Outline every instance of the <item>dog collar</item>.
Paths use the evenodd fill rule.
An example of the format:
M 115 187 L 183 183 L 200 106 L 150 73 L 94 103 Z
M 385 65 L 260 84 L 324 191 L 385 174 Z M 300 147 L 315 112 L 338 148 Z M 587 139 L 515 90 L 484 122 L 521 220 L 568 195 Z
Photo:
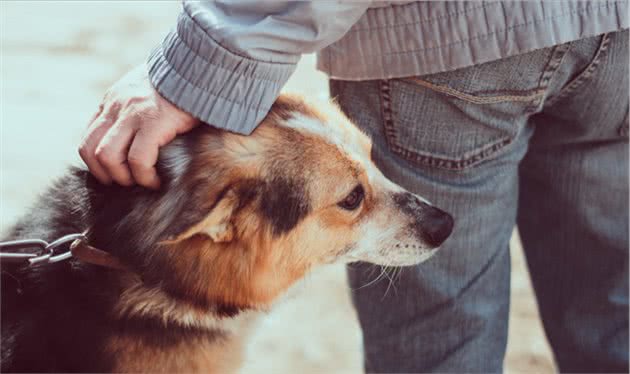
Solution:
M 4 242 L 0 242 L 0 262 L 22 263 L 25 262 L 29 265 L 54 263 L 66 260 L 73 257 L 83 262 L 110 268 L 121 270 L 130 270 L 130 268 L 124 264 L 116 257 L 109 253 L 89 245 L 85 234 L 78 233 L 66 235 L 50 243 L 40 239 L 36 239 L 16 240 Z M 69 250 L 60 252 L 56 252 L 58 248 L 62 247 L 70 242 Z M 36 252 L 24 251 L 36 249 Z
M 81 261 L 92 264 L 111 268 L 121 270 L 130 270 L 129 267 L 124 264 L 116 257 L 107 252 L 94 247 L 87 244 L 83 238 L 78 238 L 70 246 L 70 252 L 72 253 L 72 257 L 76 258 Z

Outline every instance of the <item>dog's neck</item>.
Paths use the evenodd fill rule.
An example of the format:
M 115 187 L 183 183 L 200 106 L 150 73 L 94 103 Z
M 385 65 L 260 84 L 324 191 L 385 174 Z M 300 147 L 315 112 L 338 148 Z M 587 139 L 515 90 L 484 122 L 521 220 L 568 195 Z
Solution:
M 122 291 L 119 298 L 114 307 L 113 314 L 119 318 L 149 318 L 161 321 L 165 327 L 176 326 L 211 331 L 221 330 L 226 333 L 240 335 L 248 330 L 253 321 L 265 312 L 252 307 L 230 305 L 219 302 L 206 306 L 198 305 L 191 301 L 180 299 L 169 294 L 158 286 L 146 286 L 136 274 L 129 273 L 121 276 Z

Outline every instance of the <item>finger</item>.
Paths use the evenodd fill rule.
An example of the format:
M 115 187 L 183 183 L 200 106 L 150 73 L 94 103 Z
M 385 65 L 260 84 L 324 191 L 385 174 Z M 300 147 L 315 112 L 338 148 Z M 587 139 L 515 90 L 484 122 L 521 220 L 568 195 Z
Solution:
M 111 184 L 112 181 L 107 172 L 100 164 L 95 154 L 96 149 L 99 143 L 111 126 L 112 122 L 102 117 L 92 121 L 92 123 L 88 128 L 87 132 L 80 144 L 79 149 L 79 155 L 85 163 L 92 174 L 103 184 Z
M 129 151 L 128 160 L 133 177 L 137 183 L 146 187 L 157 189 L 160 185 L 160 181 L 155 166 L 157 162 L 160 147 L 174 139 L 176 133 L 171 131 L 162 132 L 152 129 L 149 131 L 141 129 L 136 135 Z
M 135 184 L 127 163 L 127 156 L 129 148 L 136 132 L 136 128 L 131 121 L 134 119 L 124 119 L 119 121 L 110 128 L 97 146 L 95 154 L 97 159 L 102 167 L 106 170 L 109 177 L 119 184 L 125 186 L 130 186 Z
M 104 107 L 105 106 L 101 103 L 96 111 L 91 118 L 88 123 L 88 128 L 91 127 L 95 120 L 100 116 L 103 111 Z

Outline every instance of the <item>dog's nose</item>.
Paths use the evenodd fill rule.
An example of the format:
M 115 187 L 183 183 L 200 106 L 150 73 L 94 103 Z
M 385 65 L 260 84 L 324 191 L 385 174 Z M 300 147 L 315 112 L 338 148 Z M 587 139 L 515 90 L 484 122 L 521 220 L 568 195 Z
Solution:
M 451 233 L 453 228 L 454 222 L 453 218 L 447 213 L 439 209 L 432 206 L 427 206 L 426 210 L 423 212 L 422 225 L 422 230 L 425 235 L 425 240 L 431 245 L 436 247 L 442 244 L 448 237 Z

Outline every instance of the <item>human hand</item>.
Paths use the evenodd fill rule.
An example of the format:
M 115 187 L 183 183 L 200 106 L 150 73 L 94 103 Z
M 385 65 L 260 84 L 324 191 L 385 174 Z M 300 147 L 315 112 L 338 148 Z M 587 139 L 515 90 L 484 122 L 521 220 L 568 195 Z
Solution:
M 91 172 L 101 183 L 109 184 L 113 181 L 124 186 L 130 186 L 136 183 L 149 188 L 158 189 L 160 184 L 155 167 L 158 157 L 159 148 L 169 143 L 179 134 L 189 131 L 200 123 L 196 118 L 174 106 L 159 94 L 150 83 L 147 74 L 146 67 L 142 65 L 132 70 L 124 76 L 107 91 L 97 112 L 92 118 L 79 148 L 79 154 Z

